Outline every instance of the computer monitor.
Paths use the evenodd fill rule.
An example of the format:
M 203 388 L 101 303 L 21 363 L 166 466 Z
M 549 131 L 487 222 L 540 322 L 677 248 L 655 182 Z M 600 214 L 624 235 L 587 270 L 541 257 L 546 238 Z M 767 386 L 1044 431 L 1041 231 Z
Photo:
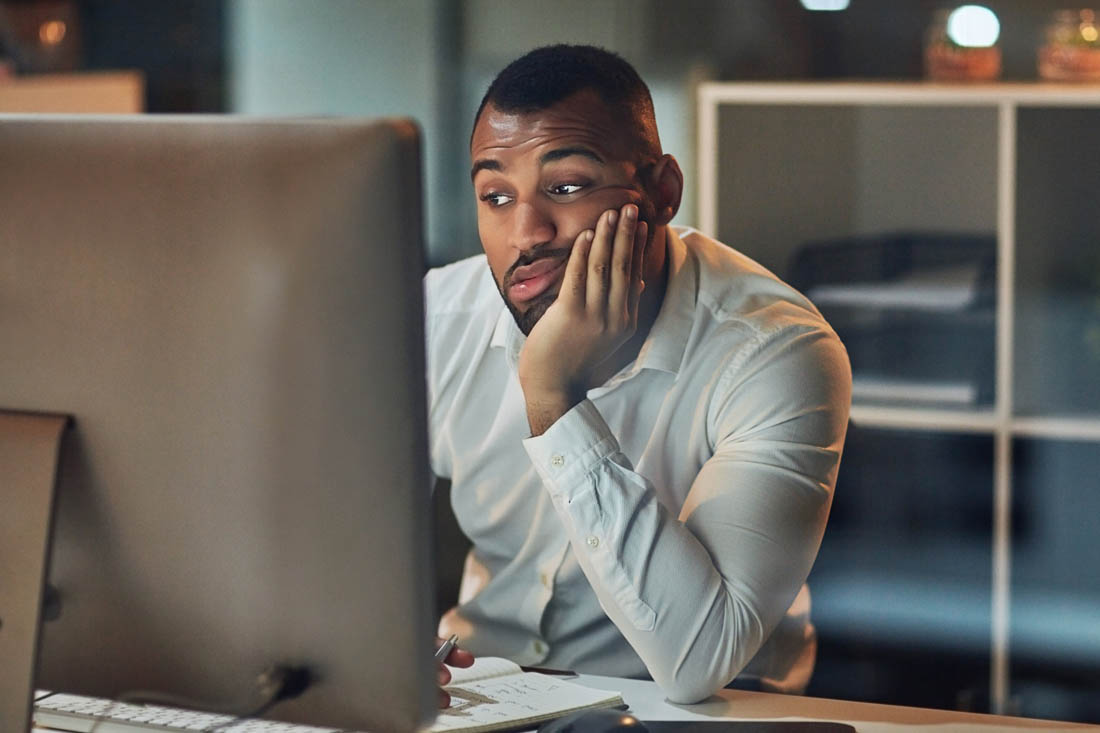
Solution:
M 62 451 L 48 580 L 59 600 L 57 619 L 42 623 L 37 685 L 44 688 L 113 698 L 141 688 L 213 703 L 249 698 L 258 675 L 275 664 L 308 670 L 312 682 L 299 697 L 276 705 L 266 717 L 343 728 L 411 731 L 431 719 L 435 706 L 428 462 L 423 347 L 421 186 L 417 131 L 409 121 L 253 120 L 218 117 L 8 117 L 0 121 L 0 409 L 71 414 L 74 423 Z M 6 590 L 0 586 L 0 607 L 20 603 Z

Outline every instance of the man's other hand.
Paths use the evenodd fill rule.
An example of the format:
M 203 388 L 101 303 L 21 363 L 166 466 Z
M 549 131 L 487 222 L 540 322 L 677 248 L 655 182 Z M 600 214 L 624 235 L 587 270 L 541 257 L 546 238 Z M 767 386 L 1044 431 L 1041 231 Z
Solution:
M 474 657 L 470 652 L 455 646 L 443 662 L 438 665 L 437 678 L 440 689 L 451 682 L 451 672 L 445 665 L 464 668 L 473 665 Z M 450 707 L 450 696 L 445 690 L 439 689 L 439 709 Z M 435 637 L 435 644 L 437 648 L 443 644 L 445 640 L 439 637 Z
M 605 211 L 600 217 L 594 230 L 587 230 L 578 236 L 570 255 L 558 297 L 533 328 L 520 354 L 519 377 L 524 393 L 532 436 L 540 435 L 583 398 L 600 366 L 634 335 L 638 321 L 638 306 L 643 286 L 642 277 L 643 255 L 648 229 L 646 222 L 638 222 L 638 206 L 628 203 L 622 209 Z

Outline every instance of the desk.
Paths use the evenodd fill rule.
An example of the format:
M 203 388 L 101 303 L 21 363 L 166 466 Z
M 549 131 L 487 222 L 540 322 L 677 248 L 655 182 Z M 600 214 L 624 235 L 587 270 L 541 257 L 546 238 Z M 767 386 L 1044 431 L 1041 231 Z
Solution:
M 988 733 L 1010 731 L 1100 730 L 1100 726 L 887 705 L 733 690 L 722 690 L 708 701 L 694 705 L 675 705 L 666 701 L 654 682 L 587 675 L 581 675 L 574 681 L 596 688 L 619 691 L 635 716 L 642 720 L 703 720 L 719 718 L 753 720 L 811 720 L 843 722 L 853 725 L 859 733 L 915 733 L 919 731 L 936 731 L 940 733 Z
M 723 690 L 705 702 L 693 705 L 677 705 L 667 702 L 655 682 L 589 675 L 580 675 L 572 681 L 592 687 L 620 692 L 635 716 L 642 720 L 801 720 L 842 722 L 853 725 L 859 733 L 918 733 L 923 730 L 941 733 L 989 733 L 1078 730 L 1100 731 L 1100 726 L 856 702 L 735 690 Z M 32 728 L 32 733 L 57 733 L 43 728 Z M 260 733 L 264 726 L 257 726 L 254 731 Z

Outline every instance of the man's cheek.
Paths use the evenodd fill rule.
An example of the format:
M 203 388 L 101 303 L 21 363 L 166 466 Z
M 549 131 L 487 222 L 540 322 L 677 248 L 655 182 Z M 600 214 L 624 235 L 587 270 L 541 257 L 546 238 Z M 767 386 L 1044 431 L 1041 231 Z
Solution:
M 588 229 L 595 230 L 599 221 L 607 211 L 612 210 L 619 212 L 625 205 L 633 203 L 639 207 L 639 211 L 644 215 L 653 209 L 651 204 L 647 207 L 647 201 L 635 192 L 622 189 L 614 189 L 614 195 L 601 198 L 592 209 L 584 218 L 581 225 L 577 227 L 572 239 L 575 240 L 580 233 Z M 649 227 L 652 231 L 652 221 Z

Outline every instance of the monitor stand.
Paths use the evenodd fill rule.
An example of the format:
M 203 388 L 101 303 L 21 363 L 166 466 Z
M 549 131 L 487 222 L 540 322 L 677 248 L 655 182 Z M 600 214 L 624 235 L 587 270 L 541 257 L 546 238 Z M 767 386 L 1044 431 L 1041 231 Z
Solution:
M 60 446 L 69 420 L 67 416 L 0 410 L 0 485 L 3 489 L 3 509 L 0 513 L 0 659 L 4 660 L 0 667 L 0 731 L 29 732 L 30 725 L 39 637 Z

